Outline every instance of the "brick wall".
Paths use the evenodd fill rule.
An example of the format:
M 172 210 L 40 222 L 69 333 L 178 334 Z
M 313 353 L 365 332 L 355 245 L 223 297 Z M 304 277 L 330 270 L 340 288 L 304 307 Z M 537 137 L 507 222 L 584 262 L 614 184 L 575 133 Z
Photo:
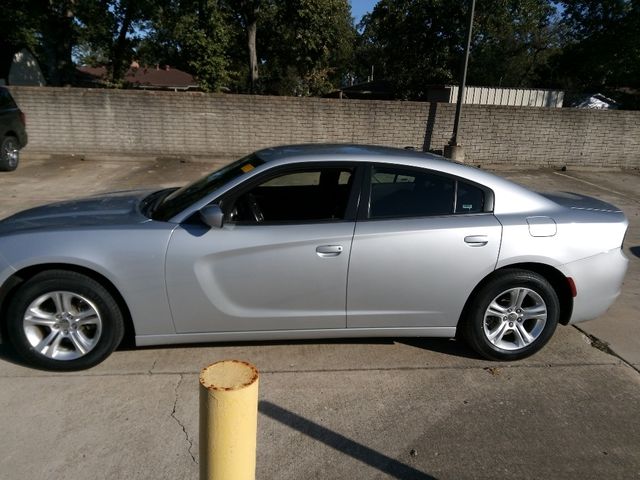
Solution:
M 26 115 L 30 141 L 28 151 L 41 154 L 114 155 L 125 157 L 129 155 L 177 156 L 215 159 L 234 157 L 262 147 L 292 143 L 325 142 L 374 144 L 442 150 L 451 136 L 455 105 L 416 102 L 374 101 L 143 91 L 28 87 L 11 87 L 14 97 Z M 461 137 L 469 163 L 525 167 L 548 166 L 611 168 L 640 168 L 640 112 L 467 105 L 463 108 Z

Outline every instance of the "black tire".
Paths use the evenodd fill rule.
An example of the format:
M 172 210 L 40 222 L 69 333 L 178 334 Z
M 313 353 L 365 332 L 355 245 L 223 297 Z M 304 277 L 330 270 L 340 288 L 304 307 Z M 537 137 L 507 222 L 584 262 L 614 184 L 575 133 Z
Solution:
M 9 337 L 17 353 L 30 365 L 49 370 L 66 371 L 87 369 L 99 363 L 109 356 L 122 340 L 124 333 L 123 317 L 117 303 L 108 291 L 99 283 L 86 275 L 64 270 L 50 270 L 38 274 L 20 286 L 10 302 L 7 316 Z M 38 321 L 57 322 L 53 326 L 33 325 L 26 320 L 27 310 L 36 302 L 41 313 Z M 53 338 L 45 353 L 36 348 L 40 340 L 45 341 L 46 338 Z M 66 302 L 67 306 L 61 309 L 56 307 Z M 66 312 L 68 317 L 61 313 L 56 316 L 56 312 Z M 59 358 L 50 358 L 48 353 Z M 85 320 L 81 319 L 81 315 L 86 315 Z
M 557 326 L 560 312 L 559 300 L 555 291 L 549 282 L 542 276 L 534 272 L 523 270 L 507 269 L 483 285 L 472 300 L 465 312 L 466 316 L 462 321 L 462 336 L 475 351 L 485 358 L 493 360 L 510 361 L 525 358 L 540 350 L 551 338 Z M 517 299 L 513 302 L 512 292 L 521 292 L 524 300 L 521 304 L 522 308 L 517 308 Z M 498 315 L 493 315 L 498 309 L 487 310 L 495 299 L 496 304 L 505 310 Z M 534 312 L 541 312 L 542 307 L 546 309 L 546 319 L 537 318 Z M 523 328 L 531 337 L 527 337 L 521 332 Z M 488 337 L 496 335 L 493 341 Z M 535 339 L 526 344 L 529 338 Z
M 13 136 L 5 136 L 0 145 L 0 171 L 12 171 L 17 168 L 19 161 L 19 143 L 17 138 Z

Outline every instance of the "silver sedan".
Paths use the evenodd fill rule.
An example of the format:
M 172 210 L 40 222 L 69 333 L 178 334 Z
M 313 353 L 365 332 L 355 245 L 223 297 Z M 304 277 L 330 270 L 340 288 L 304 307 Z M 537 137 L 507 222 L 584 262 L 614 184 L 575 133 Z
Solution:
M 541 195 L 487 172 L 423 153 L 388 148 L 347 145 L 301 145 L 265 149 L 243 158 L 185 187 L 152 191 L 130 191 L 53 204 L 21 212 L 0 222 L 0 313 L 4 333 L 24 360 L 39 368 L 62 370 L 89 368 L 106 358 L 126 336 L 139 346 L 199 342 L 375 336 L 409 336 L 462 337 L 484 358 L 513 361 L 535 353 L 550 339 L 557 325 L 593 319 L 607 310 L 619 293 L 628 262 L 621 249 L 628 222 L 620 209 L 593 198 L 571 194 Z

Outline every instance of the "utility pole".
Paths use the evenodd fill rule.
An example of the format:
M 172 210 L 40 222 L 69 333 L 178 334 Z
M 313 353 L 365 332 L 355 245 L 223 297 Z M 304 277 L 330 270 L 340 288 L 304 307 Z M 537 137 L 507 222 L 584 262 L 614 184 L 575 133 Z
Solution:
M 466 44 L 462 74 L 458 91 L 453 133 L 451 138 L 444 150 L 445 156 L 454 160 L 464 161 L 464 151 L 460 141 L 459 129 L 462 106 L 464 100 L 464 96 L 468 63 L 472 34 L 475 6 L 475 0 L 471 0 L 471 6 L 469 14 L 469 20 L 467 33 Z

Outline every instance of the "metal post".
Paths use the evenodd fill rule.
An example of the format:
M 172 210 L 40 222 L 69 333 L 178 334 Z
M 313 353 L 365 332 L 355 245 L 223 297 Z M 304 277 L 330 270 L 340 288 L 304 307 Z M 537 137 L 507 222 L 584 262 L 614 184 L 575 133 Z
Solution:
M 203 369 L 200 375 L 200 429 L 199 436 L 200 480 L 255 480 L 258 394 L 259 376 L 257 369 L 249 363 L 235 360 L 228 360 L 215 363 Z
M 464 99 L 464 94 L 466 83 L 466 79 L 472 32 L 475 7 L 475 0 L 471 0 L 471 7 L 469 17 L 466 46 L 462 74 L 458 92 L 455 116 L 454 123 L 453 134 L 448 145 L 451 148 L 447 149 L 449 153 L 448 158 L 464 160 L 464 155 L 459 140 L 459 128 L 462 106 Z

